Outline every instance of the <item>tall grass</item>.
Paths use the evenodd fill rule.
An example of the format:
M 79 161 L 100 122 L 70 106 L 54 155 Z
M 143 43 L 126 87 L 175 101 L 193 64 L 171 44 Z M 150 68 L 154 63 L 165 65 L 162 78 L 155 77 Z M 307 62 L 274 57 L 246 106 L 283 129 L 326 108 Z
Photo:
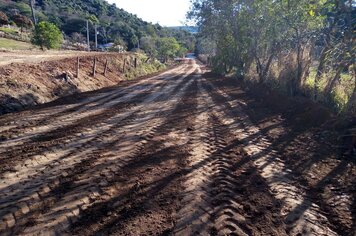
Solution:
M 336 71 L 329 67 L 329 70 L 322 75 L 316 86 L 316 94 L 317 102 L 321 103 L 337 112 L 344 112 L 354 90 L 354 84 L 355 76 L 351 71 L 342 73 L 340 79 L 334 87 L 331 94 L 327 94 L 325 90 L 329 81 L 335 76 Z M 292 57 L 291 57 L 275 60 L 271 67 L 265 83 L 274 90 L 284 94 L 289 94 L 289 85 L 292 80 L 295 79 L 296 73 L 296 69 L 295 62 Z M 306 75 L 300 85 L 299 94 L 314 100 L 314 93 L 315 79 L 317 72 L 317 62 L 313 62 L 305 74 Z M 258 76 L 255 69 L 257 66 L 253 63 L 247 72 L 246 77 L 250 82 L 258 82 Z

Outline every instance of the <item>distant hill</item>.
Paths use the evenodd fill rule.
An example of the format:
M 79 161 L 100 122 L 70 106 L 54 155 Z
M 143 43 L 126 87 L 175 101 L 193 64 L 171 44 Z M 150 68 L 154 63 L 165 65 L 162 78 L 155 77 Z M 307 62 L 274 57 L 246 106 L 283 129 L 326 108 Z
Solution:
M 85 31 L 86 19 L 98 20 L 98 29 L 99 33 L 98 38 L 99 43 L 104 43 L 118 41 L 127 43 L 128 49 L 136 47 L 140 38 L 145 36 L 160 37 L 165 37 L 180 34 L 176 32 L 177 28 L 171 29 L 164 28 L 157 24 L 153 24 L 146 22 L 134 15 L 119 8 L 114 4 L 110 4 L 104 0 L 36 0 L 35 5 L 36 15 L 39 21 L 49 21 L 56 24 L 65 34 L 68 38 L 74 34 L 80 32 L 84 39 Z M 0 0 L 0 11 L 4 12 L 9 16 L 17 13 L 31 17 L 31 9 L 29 5 L 29 0 Z M 91 29 L 91 38 L 94 38 L 93 26 Z M 78 38 L 78 34 L 75 36 Z
M 169 28 L 177 30 L 182 30 L 187 31 L 193 34 L 198 33 L 198 27 L 192 26 L 172 26 L 174 27 L 169 27 Z

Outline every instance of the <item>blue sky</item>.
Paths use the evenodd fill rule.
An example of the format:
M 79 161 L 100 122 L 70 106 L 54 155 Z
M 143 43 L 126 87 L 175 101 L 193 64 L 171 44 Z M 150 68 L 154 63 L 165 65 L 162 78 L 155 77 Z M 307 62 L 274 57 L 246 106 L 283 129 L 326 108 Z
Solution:
M 154 23 L 158 23 L 163 26 L 179 26 L 184 24 L 185 20 L 185 16 L 190 7 L 190 0 L 106 0 L 110 3 L 116 3 L 117 7 L 122 8 L 131 13 L 135 14 L 139 17 L 146 21 Z

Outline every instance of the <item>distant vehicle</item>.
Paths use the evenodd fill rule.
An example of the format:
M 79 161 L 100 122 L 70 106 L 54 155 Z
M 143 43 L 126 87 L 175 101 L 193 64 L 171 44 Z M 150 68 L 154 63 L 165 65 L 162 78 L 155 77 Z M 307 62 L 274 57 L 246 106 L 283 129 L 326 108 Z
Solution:
M 196 59 L 195 53 L 187 53 L 186 56 L 186 58 L 191 59 Z
M 114 43 L 106 43 L 108 44 L 104 44 L 98 45 L 98 50 L 101 51 L 107 51 L 114 46 Z

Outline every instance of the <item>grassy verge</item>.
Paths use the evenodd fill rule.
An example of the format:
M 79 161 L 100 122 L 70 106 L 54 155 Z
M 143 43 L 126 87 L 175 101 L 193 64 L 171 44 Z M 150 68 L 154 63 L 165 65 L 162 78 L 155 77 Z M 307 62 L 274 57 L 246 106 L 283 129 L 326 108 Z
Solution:
M 10 28 L 0 27 L 0 31 L 5 32 L 3 33 L 14 34 L 19 34 L 18 30 Z
M 24 42 L 20 41 L 12 40 L 13 39 L 0 38 L 0 48 L 6 49 L 21 50 L 27 50 L 33 48 L 33 47 L 34 46 L 29 43 Z
M 142 76 L 150 74 L 163 70 L 166 66 L 155 59 L 149 59 L 146 55 L 137 53 L 137 54 L 132 55 L 128 58 L 126 63 L 127 67 L 124 74 L 125 78 L 129 80 L 132 79 Z M 113 63 L 115 63 L 117 67 L 122 68 L 123 66 L 122 61 L 117 61 Z M 135 69 L 134 65 L 134 61 L 136 57 L 137 59 L 137 66 Z
M 348 103 L 353 91 L 354 85 L 353 76 L 349 73 L 342 73 L 340 79 L 337 84 L 334 88 L 331 95 L 328 98 L 324 92 L 328 82 L 336 73 L 332 71 L 327 74 L 323 75 L 320 80 L 317 84 L 317 96 L 319 101 L 331 107 L 337 111 L 343 111 Z M 304 88 L 308 96 L 312 97 L 313 93 L 314 85 L 315 78 L 317 70 L 316 68 L 311 68 L 309 75 L 306 79 L 304 84 Z

